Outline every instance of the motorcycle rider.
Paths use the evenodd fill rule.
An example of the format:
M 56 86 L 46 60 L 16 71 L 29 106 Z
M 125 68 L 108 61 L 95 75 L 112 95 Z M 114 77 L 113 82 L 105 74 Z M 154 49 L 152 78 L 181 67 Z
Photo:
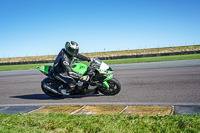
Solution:
M 66 48 L 61 49 L 61 50 L 57 56 L 57 57 L 54 62 L 53 68 L 52 68 L 51 72 L 55 78 L 63 82 L 66 87 L 70 90 L 71 90 L 75 89 L 76 85 L 76 83 L 75 79 L 79 79 L 81 81 L 88 81 L 89 79 L 89 75 L 82 76 L 81 74 L 76 74 L 78 73 L 73 72 L 70 65 L 74 58 L 76 58 L 80 59 L 84 61 L 88 61 L 88 62 L 92 60 L 92 58 L 87 57 L 83 55 L 79 54 L 79 47 L 77 43 L 73 41 L 68 41 L 70 42 L 66 42 L 65 47 Z M 62 89 L 63 87 L 63 86 L 58 88 L 61 89 L 58 91 L 62 91 L 62 93 L 68 94 L 67 91 L 67 90 Z

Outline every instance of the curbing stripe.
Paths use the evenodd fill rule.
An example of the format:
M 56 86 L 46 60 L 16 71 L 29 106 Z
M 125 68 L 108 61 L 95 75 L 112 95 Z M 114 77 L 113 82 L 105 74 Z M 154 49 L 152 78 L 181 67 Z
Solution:
M 174 115 L 175 113 L 175 106 L 172 106 L 171 111 L 171 113 L 169 114 Z
M 38 109 L 34 110 L 28 113 L 69 113 L 73 112 L 73 111 L 81 108 L 83 106 L 75 105 L 66 105 L 68 106 L 65 105 L 63 106 L 44 106 Z
M 165 115 L 169 115 L 173 114 L 174 110 L 174 107 L 172 106 L 133 106 L 125 105 L 127 106 L 121 105 L 82 105 L 84 106 L 76 105 L 66 105 L 62 106 L 43 106 L 38 109 L 31 111 L 25 114 L 36 113 L 67 113 L 72 115 L 85 114 L 98 114 L 96 115 L 103 114 L 129 114 L 142 116 L 149 115 L 151 116 L 156 115 L 160 115 L 164 116 Z
M 119 112 L 119 114 L 123 113 L 127 108 L 128 110 L 128 104 L 126 107 Z
M 172 110 L 172 107 L 170 106 L 130 106 L 122 113 L 129 114 L 137 115 L 141 116 L 150 115 L 148 116 L 158 115 L 162 115 L 162 116 L 166 115 L 170 115 Z
M 87 106 L 75 114 L 120 114 L 118 113 L 122 111 L 120 110 L 122 110 L 127 106 L 115 105 L 97 105 L 99 106 L 95 105 L 87 105 Z
M 71 112 L 70 114 L 73 114 L 71 115 L 76 114 L 87 106 L 88 105 L 85 105 L 80 108 L 76 110 Z

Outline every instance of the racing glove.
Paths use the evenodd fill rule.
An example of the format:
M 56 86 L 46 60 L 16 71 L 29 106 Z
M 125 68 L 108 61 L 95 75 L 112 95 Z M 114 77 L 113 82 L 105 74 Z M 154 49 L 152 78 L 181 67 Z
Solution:
M 79 79 L 82 81 L 89 81 L 89 77 L 90 79 L 89 75 L 84 75 L 86 76 L 83 76 Z

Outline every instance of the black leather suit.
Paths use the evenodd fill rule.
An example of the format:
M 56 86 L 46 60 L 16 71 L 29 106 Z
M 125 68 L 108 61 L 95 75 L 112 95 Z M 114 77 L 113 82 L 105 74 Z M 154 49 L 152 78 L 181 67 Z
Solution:
M 75 82 L 74 78 L 79 79 L 83 76 L 81 75 L 80 75 L 72 71 L 72 68 L 71 70 L 70 65 L 72 61 L 75 58 L 73 57 L 67 53 L 66 52 L 64 48 L 63 48 L 58 55 L 54 62 L 53 69 L 52 69 L 54 77 L 57 79 L 61 81 L 67 85 L 72 89 L 74 89 L 76 85 L 76 80 Z M 78 53 L 76 56 L 76 58 L 77 58 L 84 61 L 91 61 L 91 59 Z

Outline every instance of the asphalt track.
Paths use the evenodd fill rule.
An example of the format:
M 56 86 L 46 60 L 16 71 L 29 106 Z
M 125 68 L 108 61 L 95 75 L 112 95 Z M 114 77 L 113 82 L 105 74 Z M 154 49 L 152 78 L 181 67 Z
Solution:
M 28 106 L 31 111 L 30 106 L 39 107 L 45 105 L 112 105 L 156 105 L 175 106 L 173 105 L 186 106 L 193 105 L 200 107 L 200 59 L 194 60 L 170 61 L 163 62 L 141 63 L 113 65 L 110 66 L 115 70 L 114 76 L 121 82 L 122 88 L 121 92 L 115 96 L 105 96 L 101 94 L 95 95 L 86 95 L 66 96 L 59 98 L 52 98 L 44 94 L 40 87 L 40 82 L 46 77 L 37 70 L 28 70 L 8 71 L 0 72 L 0 90 L 1 94 L 0 99 L 0 111 L 6 107 L 24 107 Z

